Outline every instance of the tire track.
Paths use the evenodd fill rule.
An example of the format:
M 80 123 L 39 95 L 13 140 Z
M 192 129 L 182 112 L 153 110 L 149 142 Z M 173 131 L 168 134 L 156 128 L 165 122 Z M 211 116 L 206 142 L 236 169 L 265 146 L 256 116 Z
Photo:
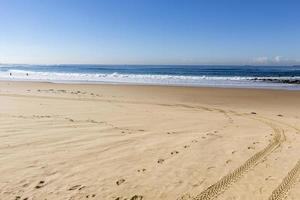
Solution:
M 286 196 L 289 191 L 297 181 L 300 175 L 300 161 L 299 159 L 297 163 L 295 166 L 282 181 L 280 185 L 273 191 L 271 195 L 268 199 L 269 200 L 280 200 L 286 197 Z
M 262 119 L 272 121 L 272 122 L 277 123 L 290 128 L 295 130 L 296 131 L 298 132 L 295 134 L 300 134 L 300 128 L 297 127 L 286 122 L 284 122 L 280 120 L 273 119 L 261 116 L 259 117 Z M 234 112 L 236 111 L 231 111 L 231 113 L 235 114 L 237 116 L 250 116 L 250 114 L 246 113 L 248 114 L 243 113 L 245 114 L 241 114 Z
M 268 120 L 272 120 L 272 121 L 283 125 L 295 130 L 296 131 L 298 132 L 295 134 L 300 134 L 300 128 L 297 127 L 288 123 L 280 121 L 281 120 L 270 119 Z M 264 119 L 266 119 L 265 117 Z
M 208 200 L 212 199 L 216 197 L 229 187 L 232 184 L 242 177 L 248 170 L 252 168 L 261 160 L 266 156 L 272 152 L 281 145 L 282 141 L 282 136 L 283 130 L 280 129 L 270 122 L 259 120 L 260 121 L 266 124 L 272 128 L 274 132 L 274 135 L 272 141 L 263 149 L 255 154 L 251 157 L 242 165 L 230 173 L 225 176 L 215 183 L 203 191 L 198 195 L 192 198 L 194 200 Z

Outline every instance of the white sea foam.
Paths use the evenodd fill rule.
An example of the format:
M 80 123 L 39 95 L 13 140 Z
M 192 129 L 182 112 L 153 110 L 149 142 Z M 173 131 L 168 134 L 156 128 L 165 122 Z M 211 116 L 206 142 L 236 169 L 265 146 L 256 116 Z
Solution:
M 4 72 L 0 72 L 0 80 L 19 80 L 36 81 L 59 82 L 91 82 L 95 83 L 99 82 L 104 83 L 115 83 L 138 84 L 178 85 L 189 86 L 210 86 L 233 87 L 243 87 L 266 88 L 284 88 L 288 86 L 278 83 L 268 83 L 260 81 L 254 81 L 252 77 L 226 76 L 195 76 L 173 75 L 165 75 L 143 74 L 126 74 L 112 73 L 108 74 L 102 73 L 69 73 L 47 72 L 35 72 L 33 71 L 19 70 L 12 69 Z M 299 85 L 297 88 L 294 86 L 289 86 L 288 90 L 289 89 L 299 89 Z M 293 79 L 299 79 L 300 77 L 293 77 Z M 279 77 L 271 77 L 274 79 L 279 78 Z M 286 77 L 290 79 L 292 77 Z M 280 77 L 281 79 L 285 77 Z

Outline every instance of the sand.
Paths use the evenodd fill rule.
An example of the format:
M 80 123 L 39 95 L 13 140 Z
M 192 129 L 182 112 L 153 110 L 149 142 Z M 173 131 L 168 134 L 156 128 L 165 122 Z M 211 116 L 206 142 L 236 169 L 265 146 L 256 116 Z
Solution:
M 154 200 L 199 199 L 204 200 L 216 198 L 229 200 L 238 199 L 246 200 L 261 199 L 278 200 L 287 196 L 287 199 L 299 199 L 300 195 L 300 103 L 300 91 L 295 91 L 177 87 L 64 84 L 18 82 L 0 82 L 0 200 L 73 200 L 82 199 L 113 200 Z

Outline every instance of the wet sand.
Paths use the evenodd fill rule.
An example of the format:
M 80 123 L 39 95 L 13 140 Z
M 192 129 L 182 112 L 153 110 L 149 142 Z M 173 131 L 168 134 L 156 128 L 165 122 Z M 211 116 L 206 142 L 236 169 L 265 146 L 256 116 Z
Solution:
M 154 200 L 199 199 L 203 200 L 214 199 L 240 199 L 247 200 L 260 199 L 279 200 L 287 196 L 287 199 L 299 199 L 300 192 L 300 91 L 202 88 L 182 87 L 63 84 L 18 82 L 0 82 L 0 199 L 37 200 L 75 200 L 79 199 L 116 200 Z

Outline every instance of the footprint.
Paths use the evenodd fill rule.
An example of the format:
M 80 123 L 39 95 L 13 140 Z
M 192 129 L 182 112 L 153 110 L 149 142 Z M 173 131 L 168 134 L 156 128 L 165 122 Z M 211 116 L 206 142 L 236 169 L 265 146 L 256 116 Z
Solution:
M 34 187 L 37 189 L 44 187 L 45 185 L 44 186 L 45 181 L 40 181 L 37 186 Z
M 65 118 L 67 119 L 71 122 L 74 122 L 74 120 L 70 118 Z
M 179 152 L 175 150 L 176 151 L 172 151 L 171 154 L 172 155 L 178 154 Z
M 21 186 L 23 187 L 28 187 L 29 185 L 29 183 L 26 183 Z
M 254 115 L 258 113 L 255 112 L 251 112 L 251 114 L 255 114 Z
M 134 195 L 134 196 L 129 199 L 132 200 L 142 200 L 143 198 L 143 196 L 139 195 Z
M 199 141 L 196 140 L 192 140 L 192 143 L 197 143 Z
M 230 164 L 228 163 L 232 162 L 232 160 L 228 160 L 227 159 L 226 164 Z
M 176 134 L 176 132 L 172 131 L 174 132 L 167 132 L 167 134 Z
M 265 181 L 267 181 L 271 178 L 273 177 L 271 176 L 269 176 L 265 178 Z
M 281 114 L 276 115 L 279 117 L 283 117 L 283 115 Z
M 147 170 L 144 168 L 142 169 L 137 170 L 137 172 L 145 172 Z
M 158 159 L 157 163 L 162 164 L 164 161 L 164 159 Z
M 81 187 L 77 190 L 81 190 L 86 187 L 84 186 Z
M 119 185 L 125 182 L 125 179 L 118 179 L 120 180 L 116 181 L 116 184 Z
M 251 149 L 255 149 L 255 147 L 253 147 L 249 146 L 248 149 L 250 150 Z
M 189 148 L 190 146 L 189 145 L 185 145 L 184 148 Z
M 92 197 L 93 199 L 96 195 L 97 194 L 93 194 L 91 195 L 86 195 L 86 198 Z
M 133 133 L 127 130 L 129 129 L 124 129 L 127 131 L 122 130 L 124 131 L 121 131 L 121 133 L 126 134 L 131 134 Z M 119 129 L 121 128 L 116 128 Z
M 75 190 L 79 188 L 80 191 L 82 189 L 86 186 L 77 185 L 75 185 L 68 189 L 70 191 Z
M 89 119 L 88 121 L 87 119 L 87 122 L 92 123 L 99 123 L 97 121 Z

